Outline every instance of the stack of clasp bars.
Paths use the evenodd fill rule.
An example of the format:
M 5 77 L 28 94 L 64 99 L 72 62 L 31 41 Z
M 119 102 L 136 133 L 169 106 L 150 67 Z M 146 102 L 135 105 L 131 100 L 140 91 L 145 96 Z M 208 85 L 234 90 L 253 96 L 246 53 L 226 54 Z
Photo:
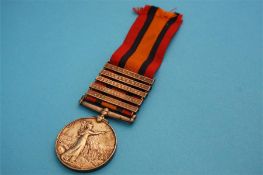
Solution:
M 135 120 L 137 113 L 143 101 L 147 95 L 151 88 L 155 80 L 120 67 L 113 65 L 107 62 L 103 69 L 97 77 L 95 81 L 91 84 L 88 90 L 85 95 L 83 95 L 80 101 L 82 105 L 98 112 L 100 112 L 107 107 L 109 110 L 107 116 L 125 121 L 131 123 Z

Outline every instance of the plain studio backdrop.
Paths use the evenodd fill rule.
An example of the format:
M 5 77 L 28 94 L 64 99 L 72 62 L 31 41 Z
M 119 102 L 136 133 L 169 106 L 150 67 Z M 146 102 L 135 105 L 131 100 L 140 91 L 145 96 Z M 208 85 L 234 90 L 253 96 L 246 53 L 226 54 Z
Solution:
M 1 5 L 1 161 L 1 175 L 12 175 L 82 174 L 67 169 L 57 160 L 54 149 L 55 140 L 59 131 L 69 122 L 81 117 L 95 115 L 96 113 L 77 104 L 78 100 L 98 74 L 102 67 L 121 43 L 136 17 L 131 8 L 151 4 L 168 10 L 175 9 L 184 15 L 184 22 L 168 48 L 162 65 L 156 76 L 156 81 L 153 88 L 138 114 L 136 122 L 132 126 L 116 120 L 109 120 L 116 133 L 118 140 L 117 152 L 111 162 L 103 168 L 90 174 L 151 175 L 263 175 L 262 146 L 263 91 L 262 80 L 263 5 L 262 1 L 221 0 L 211 1 L 205 0 L 161 1 L 87 0 L 2 0 Z

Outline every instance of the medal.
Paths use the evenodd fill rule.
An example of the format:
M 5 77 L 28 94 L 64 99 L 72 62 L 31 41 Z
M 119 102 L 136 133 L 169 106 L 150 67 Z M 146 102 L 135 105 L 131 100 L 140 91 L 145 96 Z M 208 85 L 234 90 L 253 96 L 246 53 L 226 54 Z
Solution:
M 78 119 L 70 123 L 63 128 L 57 137 L 55 147 L 57 156 L 61 163 L 67 167 L 75 170 L 86 171 L 96 169 L 106 164 L 112 157 L 116 149 L 117 141 L 115 133 L 105 117 L 118 119 L 132 124 L 136 118 L 136 114 L 151 88 L 154 82 L 153 76 L 160 66 L 162 62 L 165 52 L 172 38 L 182 23 L 182 15 L 178 13 L 169 12 L 157 7 L 147 5 L 142 8 L 134 8 L 134 11 L 139 15 L 131 27 L 122 45 L 117 49 L 90 86 L 86 93 L 80 98 L 80 104 L 98 112 L 98 116 Z

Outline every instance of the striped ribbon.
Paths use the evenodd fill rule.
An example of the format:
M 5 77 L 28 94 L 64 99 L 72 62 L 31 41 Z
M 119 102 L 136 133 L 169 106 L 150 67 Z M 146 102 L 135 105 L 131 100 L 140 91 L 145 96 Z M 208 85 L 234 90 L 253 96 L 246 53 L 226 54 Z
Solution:
M 160 66 L 162 62 L 165 52 L 172 38 L 176 32 L 179 28 L 182 22 L 182 16 L 181 14 L 164 11 L 163 9 L 153 6 L 146 5 L 145 7 L 141 8 L 135 8 L 134 11 L 139 15 L 131 27 L 124 41 L 120 47 L 114 52 L 110 60 L 110 63 L 115 65 L 146 76 L 152 78 Z
M 139 15 L 131 27 L 124 41 L 120 47 L 114 52 L 110 60 L 110 63 L 148 77 L 152 78 L 160 66 L 162 62 L 165 52 L 172 38 L 176 32 L 179 28 L 182 22 L 182 16 L 181 14 L 164 11 L 163 9 L 156 7 L 147 5 L 142 8 L 135 8 L 134 11 Z M 125 109 L 101 100 L 90 96 L 86 96 L 84 100 L 97 105 L 108 108 L 116 112 L 123 114 L 127 116 L 131 116 L 135 113 Z M 96 81 L 97 84 L 101 82 Z M 119 89 L 113 88 L 117 91 Z M 100 85 L 108 86 L 104 84 Z

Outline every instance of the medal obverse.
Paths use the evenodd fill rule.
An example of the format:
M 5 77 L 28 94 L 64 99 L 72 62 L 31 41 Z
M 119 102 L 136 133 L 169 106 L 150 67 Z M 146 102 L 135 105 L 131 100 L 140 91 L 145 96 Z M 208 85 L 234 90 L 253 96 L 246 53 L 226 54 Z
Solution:
M 71 169 L 83 171 L 93 170 L 102 166 L 108 162 L 114 154 L 116 147 L 117 142 L 115 134 L 113 130 L 105 120 L 99 121 L 95 118 L 81 118 L 70 123 L 62 129 L 57 138 L 56 143 L 56 152 L 57 156 L 62 163 L 63 164 Z

